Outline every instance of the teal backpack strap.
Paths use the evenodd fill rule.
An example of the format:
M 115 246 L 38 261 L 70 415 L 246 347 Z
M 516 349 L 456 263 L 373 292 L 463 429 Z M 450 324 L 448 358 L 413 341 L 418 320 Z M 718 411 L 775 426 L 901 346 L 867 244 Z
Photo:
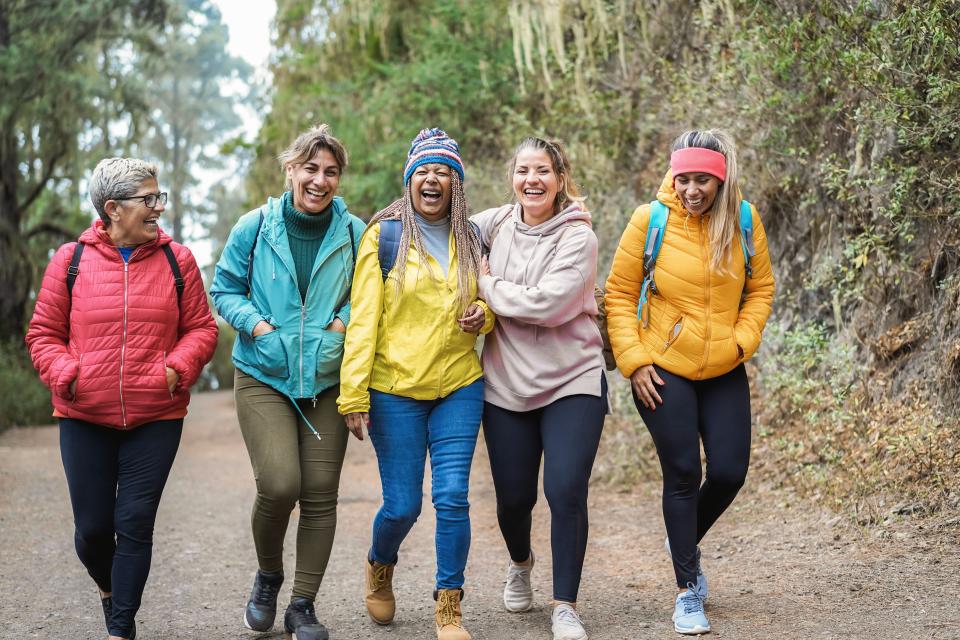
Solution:
M 740 207 L 740 217 L 739 221 L 740 225 L 741 244 L 744 256 L 745 271 L 747 279 L 753 277 L 752 270 L 751 259 L 755 254 L 755 249 L 753 237 L 753 219 L 751 206 L 749 202 L 745 200 L 741 200 Z
M 662 243 L 670 208 L 656 200 L 650 203 L 650 217 L 644 247 L 643 269 L 644 277 L 641 287 L 638 308 L 638 317 L 643 323 L 644 329 L 648 326 L 649 314 L 644 311 L 647 306 L 649 294 L 657 293 L 654 277 L 655 265 Z

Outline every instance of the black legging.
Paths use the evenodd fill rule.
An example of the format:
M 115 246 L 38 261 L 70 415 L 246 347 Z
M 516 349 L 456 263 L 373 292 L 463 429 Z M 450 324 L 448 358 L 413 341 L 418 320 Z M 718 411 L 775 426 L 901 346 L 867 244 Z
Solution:
M 663 477 L 663 513 L 670 544 L 678 588 L 696 582 L 696 546 L 713 524 L 732 502 L 745 480 L 749 463 L 751 429 L 749 385 L 743 364 L 728 373 L 703 381 L 691 381 L 655 367 L 665 384 L 656 388 L 664 403 L 652 411 L 645 408 L 634 393 L 634 400 L 641 416 L 651 434 L 659 456 Z M 700 438 L 706 455 L 706 479 L 701 486 Z
M 483 428 L 496 492 L 498 522 L 513 562 L 523 562 L 530 557 L 531 513 L 536 502 L 541 455 L 544 461 L 544 490 L 551 512 L 551 542 L 553 562 L 553 596 L 555 600 L 576 602 L 588 536 L 587 496 L 589 479 L 599 443 L 606 411 L 606 383 L 603 379 L 603 396 L 575 395 L 562 398 L 542 408 L 525 412 L 510 411 L 488 403 L 484 403 Z
M 150 422 L 126 432 L 78 420 L 62 418 L 60 422 L 60 446 L 75 522 L 75 544 L 78 557 L 101 590 L 112 593 L 112 616 L 108 626 L 109 634 L 120 637 L 129 637 L 151 565 L 153 529 L 161 495 L 180 442 L 183 419 Z

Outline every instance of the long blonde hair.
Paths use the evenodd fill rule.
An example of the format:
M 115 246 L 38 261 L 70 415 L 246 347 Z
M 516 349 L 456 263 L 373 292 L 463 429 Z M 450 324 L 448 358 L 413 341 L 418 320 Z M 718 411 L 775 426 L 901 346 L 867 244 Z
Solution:
M 460 316 L 475 299 L 474 288 L 478 278 L 481 255 L 480 239 L 472 229 L 468 219 L 469 210 L 460 176 L 456 171 L 451 171 L 451 194 L 449 218 L 454 239 L 458 265 L 458 312 Z M 392 203 L 372 217 L 368 225 L 369 227 L 382 220 L 400 220 L 402 228 L 396 262 L 392 267 L 397 273 L 397 296 L 402 292 L 406 273 L 407 262 L 406 258 L 412 245 L 434 276 L 428 262 L 421 231 L 416 223 L 409 180 L 405 186 L 403 196 Z
M 738 181 L 738 170 L 735 145 L 730 135 L 719 129 L 686 131 L 676 138 L 671 146 L 671 151 L 687 148 L 703 148 L 722 153 L 726 161 L 726 173 L 710 211 L 708 226 L 708 235 L 710 246 L 710 268 L 719 274 L 730 274 L 733 244 L 739 233 L 739 209 L 741 196 Z

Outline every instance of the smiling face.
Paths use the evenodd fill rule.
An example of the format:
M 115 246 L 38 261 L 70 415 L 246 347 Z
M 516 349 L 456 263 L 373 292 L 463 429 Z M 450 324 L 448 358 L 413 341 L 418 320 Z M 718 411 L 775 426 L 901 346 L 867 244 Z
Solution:
M 107 232 L 114 244 L 119 247 L 133 247 L 155 240 L 159 232 L 158 219 L 165 209 L 164 205 L 158 200 L 154 208 L 150 208 L 145 205 L 142 199 L 119 199 L 107 201 L 104 206 L 110 222 Z M 156 179 L 150 178 L 143 181 L 135 193 L 131 194 L 131 198 L 153 194 L 159 194 L 159 188 Z
M 690 214 L 699 216 L 707 212 L 712 208 L 722 182 L 714 176 L 706 173 L 684 173 L 674 177 L 674 187 L 684 206 Z
M 321 148 L 314 156 L 300 163 L 287 165 L 286 173 L 291 185 L 294 206 L 299 211 L 309 214 L 317 214 L 327 210 L 338 190 L 341 173 L 341 169 L 334 156 L 328 149 Z
M 561 179 L 557 174 L 549 155 L 544 149 L 525 148 L 516 155 L 513 176 L 513 188 L 517 198 L 522 207 L 525 221 L 530 224 L 544 221 L 555 213 L 557 195 L 563 187 Z
M 423 164 L 416 168 L 410 179 L 410 189 L 414 210 L 428 220 L 434 221 L 449 217 L 452 188 L 452 168 L 442 163 Z

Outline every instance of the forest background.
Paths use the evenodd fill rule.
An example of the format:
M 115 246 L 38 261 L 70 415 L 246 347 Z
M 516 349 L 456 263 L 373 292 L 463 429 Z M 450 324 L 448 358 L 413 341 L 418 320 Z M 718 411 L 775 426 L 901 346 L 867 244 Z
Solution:
M 960 1 L 748 0 L 277 0 L 269 88 L 254 85 L 248 64 L 226 52 L 227 32 L 217 8 L 206 0 L 0 0 L 0 399 L 0 427 L 50 422 L 49 395 L 36 378 L 21 341 L 43 269 L 56 246 L 75 238 L 91 221 L 85 182 L 99 158 L 129 154 L 158 162 L 162 187 L 171 193 L 163 228 L 188 245 L 203 243 L 214 259 L 237 217 L 283 187 L 276 156 L 299 131 L 326 121 L 351 153 L 341 192 L 353 212 L 366 218 L 399 195 L 402 164 L 410 139 L 424 126 L 441 126 L 460 142 L 468 171 L 467 196 L 474 211 L 510 200 L 505 164 L 518 141 L 531 133 L 563 141 L 591 210 L 601 249 L 599 277 L 605 279 L 616 243 L 635 206 L 652 200 L 667 165 L 669 142 L 683 129 L 719 127 L 731 132 L 739 144 L 744 196 L 757 205 L 767 230 L 778 284 L 776 304 L 759 353 L 749 366 L 755 394 L 753 481 L 826 505 L 867 528 L 910 522 L 928 530 L 960 527 L 960 5 Z M 659 474 L 652 445 L 621 383 L 598 465 L 598 479 L 626 487 Z M 224 326 L 216 360 L 207 368 L 202 385 L 214 389 L 231 384 L 230 329 Z M 244 104 L 266 114 L 255 138 L 242 135 L 239 110 Z M 241 179 L 204 185 L 203 172 L 226 167 Z

